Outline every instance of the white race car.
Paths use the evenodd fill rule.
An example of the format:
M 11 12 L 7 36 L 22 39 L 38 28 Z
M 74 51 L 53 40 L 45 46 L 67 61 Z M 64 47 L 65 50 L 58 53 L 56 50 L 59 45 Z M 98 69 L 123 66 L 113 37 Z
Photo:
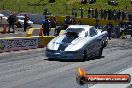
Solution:
M 18 20 L 18 23 L 19 21 L 22 28 L 24 25 L 24 16 L 17 16 Z M 28 21 L 28 25 L 32 27 L 33 27 L 33 22 L 29 20 Z
M 108 35 L 106 31 L 96 30 L 96 28 L 92 26 L 86 25 L 70 25 L 66 30 L 64 34 L 64 35 L 56 37 L 49 42 L 46 48 L 46 55 L 50 60 L 57 59 L 66 59 L 64 60 L 73 59 L 80 59 L 84 60 L 89 59 L 94 57 L 98 57 L 102 56 L 102 52 L 104 47 L 106 46 L 108 41 L 107 38 Z
M 0 13 L 0 17 L 1 17 L 6 20 L 8 19 L 5 15 Z

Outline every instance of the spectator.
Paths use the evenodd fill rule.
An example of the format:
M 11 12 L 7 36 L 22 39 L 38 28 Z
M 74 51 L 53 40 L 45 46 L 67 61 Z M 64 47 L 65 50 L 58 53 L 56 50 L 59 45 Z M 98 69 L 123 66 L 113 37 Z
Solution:
M 91 11 L 89 7 L 87 11 L 88 11 L 88 18 L 90 18 L 90 15 Z
M 29 18 L 25 13 L 24 18 L 24 31 L 26 32 L 28 25 Z
M 125 20 L 126 16 L 125 12 L 123 10 L 122 12 L 122 20 Z
M 107 23 L 107 27 L 108 37 L 110 41 L 111 39 L 111 33 L 113 26 L 110 22 L 108 25 Z
M 66 16 L 65 21 L 64 19 L 64 24 L 63 25 L 65 30 L 69 25 L 73 24 L 72 23 L 72 18 L 71 20 L 70 16 Z
M 120 29 L 121 25 L 120 24 L 116 26 L 115 29 L 115 36 L 116 38 L 120 38 Z
M 76 18 L 77 16 L 77 9 L 75 7 L 74 14 Z
M 62 25 L 55 28 L 55 33 L 54 34 L 55 36 L 59 36 L 59 34 L 61 30 L 62 28 L 63 30 L 63 26 Z
M 66 16 L 65 21 L 64 19 L 64 24 L 70 25 L 71 23 L 72 25 L 72 18 L 71 20 L 70 16 Z
M 55 17 L 51 17 L 50 22 L 51 28 L 56 28 L 56 21 Z
M 117 10 L 116 12 L 115 8 L 111 14 L 112 15 L 113 13 L 113 17 L 111 17 L 115 20 L 117 20 Z
M 43 32 L 44 36 L 49 36 L 50 28 L 51 28 L 50 25 L 50 21 L 49 21 L 47 16 L 46 15 L 45 20 L 44 19 L 42 24 Z
M 100 11 L 100 15 L 101 19 L 104 18 L 104 14 L 102 8 Z
M 83 18 L 83 8 L 82 7 L 80 8 L 81 14 L 81 18 Z
M 99 18 L 98 17 L 98 11 L 96 7 L 95 12 L 95 19 Z
M 92 13 L 92 18 L 94 18 L 94 9 L 93 7 L 91 11 Z
M 73 25 L 77 24 L 76 19 L 74 18 L 72 18 L 72 23 Z
M 48 13 L 48 9 L 46 9 L 48 8 L 44 9 L 43 15 L 47 15 Z
M 87 2 L 87 0 L 81 0 L 81 4 L 86 4 Z
M 117 19 L 120 20 L 121 14 L 120 10 L 118 10 L 117 15 Z
M 15 15 L 11 13 L 7 20 L 9 24 L 9 28 L 8 33 L 10 33 L 10 29 L 12 28 L 13 30 L 13 34 L 15 32 L 14 29 L 15 19 Z
M 75 8 L 72 8 L 72 16 L 75 16 Z
M 108 20 L 111 20 L 112 16 L 112 12 L 111 9 L 108 9 Z
M 108 18 L 107 17 L 107 13 L 108 13 L 106 9 L 104 11 L 104 19 Z
M 78 25 L 83 25 L 81 20 L 79 20 L 78 23 Z

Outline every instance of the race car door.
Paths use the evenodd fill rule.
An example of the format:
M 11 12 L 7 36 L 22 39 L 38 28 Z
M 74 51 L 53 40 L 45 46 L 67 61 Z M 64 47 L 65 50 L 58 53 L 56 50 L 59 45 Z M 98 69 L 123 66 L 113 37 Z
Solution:
M 92 55 L 96 54 L 97 50 L 98 52 L 98 47 L 99 43 L 97 34 L 98 34 L 95 28 L 93 26 L 91 29 L 90 27 L 89 33 L 92 40 L 90 44 L 91 49 L 90 47 L 91 51 L 90 49 Z

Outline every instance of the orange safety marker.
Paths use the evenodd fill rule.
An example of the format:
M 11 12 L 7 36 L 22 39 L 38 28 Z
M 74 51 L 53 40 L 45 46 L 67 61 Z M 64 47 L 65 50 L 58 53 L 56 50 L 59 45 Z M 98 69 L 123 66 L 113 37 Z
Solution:
M 6 27 L 6 25 L 4 23 L 3 29 L 1 33 L 4 34 L 7 32 Z
M 43 28 L 40 28 L 39 35 L 39 36 L 43 36 Z

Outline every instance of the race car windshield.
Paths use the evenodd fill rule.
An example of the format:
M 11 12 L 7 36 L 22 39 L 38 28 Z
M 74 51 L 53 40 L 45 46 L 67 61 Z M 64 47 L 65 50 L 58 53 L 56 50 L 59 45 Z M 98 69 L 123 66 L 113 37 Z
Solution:
M 73 32 L 80 33 L 85 30 L 82 28 L 69 28 L 65 31 L 68 32 Z
M 75 32 L 67 32 L 66 35 L 68 37 L 74 37 L 74 38 L 78 37 L 78 34 Z
M 85 30 L 82 28 L 68 28 L 66 31 L 66 36 L 69 37 L 74 37 L 74 38 L 78 37 L 81 32 Z

